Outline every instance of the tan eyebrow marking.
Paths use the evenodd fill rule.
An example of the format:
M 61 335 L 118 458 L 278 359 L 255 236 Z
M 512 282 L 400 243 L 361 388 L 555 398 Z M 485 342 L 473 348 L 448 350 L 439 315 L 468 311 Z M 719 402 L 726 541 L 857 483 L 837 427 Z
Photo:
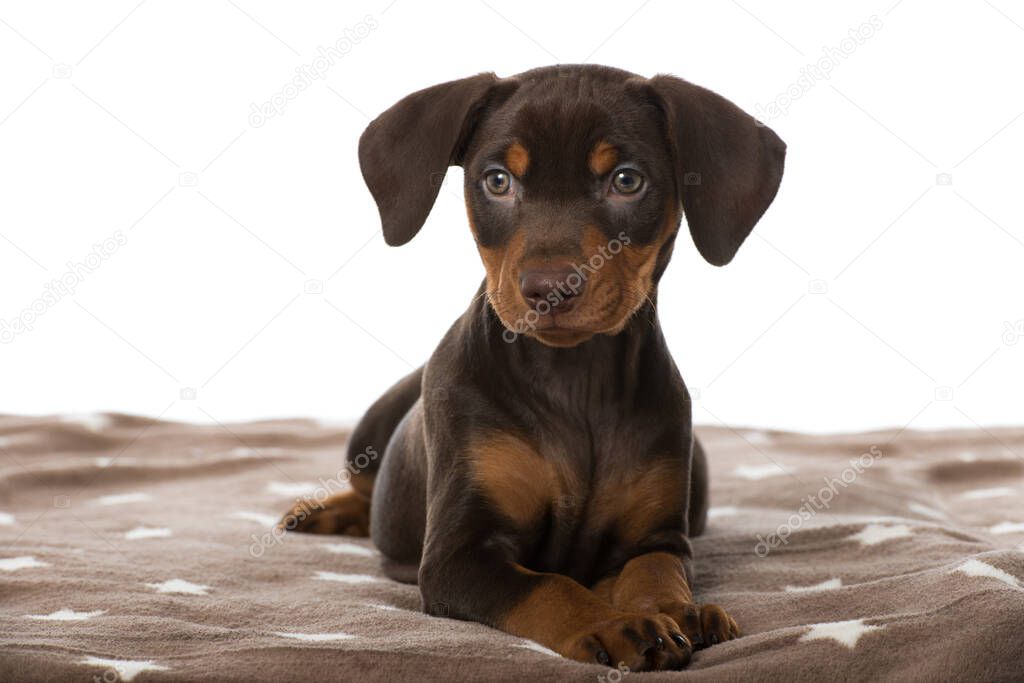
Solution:
M 596 175 L 603 176 L 613 169 L 618 160 L 618 148 L 603 140 L 597 143 L 591 152 L 589 158 L 589 164 L 590 168 Z
M 529 166 L 529 153 L 520 143 L 516 142 L 508 147 L 505 156 L 506 166 L 512 173 L 518 177 L 524 176 Z

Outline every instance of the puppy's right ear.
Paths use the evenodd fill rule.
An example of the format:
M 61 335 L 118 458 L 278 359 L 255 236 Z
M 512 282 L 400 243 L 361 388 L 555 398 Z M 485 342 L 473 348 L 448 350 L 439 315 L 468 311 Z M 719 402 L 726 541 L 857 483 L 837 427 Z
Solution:
M 359 139 L 359 158 L 363 177 L 379 209 L 386 244 L 393 246 L 405 244 L 415 236 L 425 222 L 439 191 L 449 165 L 459 164 L 480 110 L 485 106 L 488 95 L 500 81 L 492 72 L 433 86 L 408 95 L 372 121 Z

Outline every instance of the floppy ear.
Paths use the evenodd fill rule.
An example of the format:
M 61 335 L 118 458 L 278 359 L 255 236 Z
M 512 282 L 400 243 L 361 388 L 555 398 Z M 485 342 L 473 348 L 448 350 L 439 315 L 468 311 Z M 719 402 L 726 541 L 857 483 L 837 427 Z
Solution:
M 359 139 L 359 158 L 363 177 L 379 208 L 385 240 L 390 246 L 399 246 L 411 240 L 423 225 L 437 196 L 448 166 L 459 163 L 474 119 L 488 92 L 499 80 L 492 72 L 433 86 L 408 95 L 372 121 Z
M 691 235 L 701 255 L 710 263 L 721 267 L 731 261 L 739 247 L 774 199 L 782 177 L 786 145 L 774 132 L 721 96 L 679 78 L 661 75 L 649 80 L 666 115 L 669 138 L 673 146 L 677 187 Z

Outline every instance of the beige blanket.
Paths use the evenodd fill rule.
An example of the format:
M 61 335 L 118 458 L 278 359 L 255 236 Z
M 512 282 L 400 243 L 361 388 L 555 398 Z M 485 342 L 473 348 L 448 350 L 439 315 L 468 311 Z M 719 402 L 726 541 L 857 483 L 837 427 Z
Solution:
M 723 604 L 744 629 L 744 637 L 697 653 L 685 673 L 632 674 L 568 661 L 535 644 L 477 625 L 420 614 L 417 588 L 383 579 L 372 544 L 361 538 L 269 534 L 272 523 L 296 496 L 309 493 L 340 469 L 345 431 L 303 420 L 206 427 L 100 415 L 72 419 L 0 417 L 0 680 L 160 681 L 415 680 L 539 681 L 700 680 L 920 680 L 1024 680 L 1024 430 L 811 436 L 743 430 L 701 429 L 712 467 L 712 507 L 708 533 L 695 541 L 698 599 Z

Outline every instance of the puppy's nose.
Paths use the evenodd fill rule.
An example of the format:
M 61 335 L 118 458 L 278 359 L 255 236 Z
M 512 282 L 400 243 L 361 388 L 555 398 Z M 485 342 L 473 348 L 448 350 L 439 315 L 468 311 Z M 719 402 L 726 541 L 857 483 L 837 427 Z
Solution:
M 526 270 L 522 271 L 520 275 L 520 290 L 525 300 L 535 309 L 542 301 L 559 311 L 567 310 L 583 292 L 585 281 L 578 271 L 566 263 L 565 265 Z

